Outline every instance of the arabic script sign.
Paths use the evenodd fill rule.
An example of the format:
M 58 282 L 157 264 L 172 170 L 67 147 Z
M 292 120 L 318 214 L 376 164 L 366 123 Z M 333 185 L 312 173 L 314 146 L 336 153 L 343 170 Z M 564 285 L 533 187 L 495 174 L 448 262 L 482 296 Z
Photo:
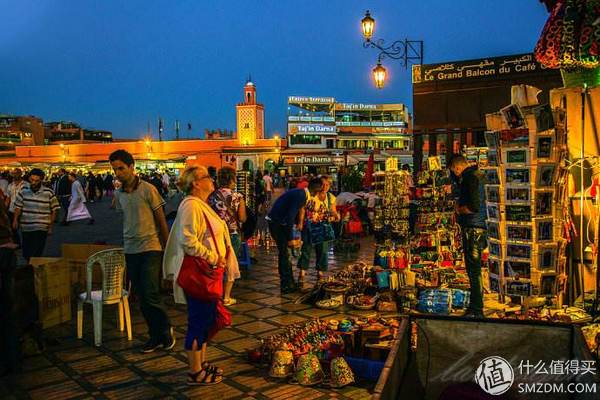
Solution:
M 416 65 L 413 66 L 412 77 L 413 84 L 428 83 L 439 81 L 446 81 L 470 79 L 485 77 L 502 76 L 538 72 L 547 68 L 535 60 L 533 54 L 516 55 L 490 58 L 440 64 Z

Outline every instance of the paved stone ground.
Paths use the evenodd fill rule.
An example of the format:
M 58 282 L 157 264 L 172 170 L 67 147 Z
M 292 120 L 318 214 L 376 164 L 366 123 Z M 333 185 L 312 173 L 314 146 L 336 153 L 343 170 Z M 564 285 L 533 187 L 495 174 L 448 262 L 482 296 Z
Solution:
M 220 332 L 211 343 L 209 349 L 210 360 L 215 362 L 225 370 L 225 379 L 220 385 L 209 387 L 190 387 L 186 385 L 187 360 L 183 347 L 187 318 L 184 306 L 174 305 L 171 296 L 165 295 L 168 313 L 175 328 L 177 344 L 172 352 L 159 351 L 145 355 L 138 351 L 147 338 L 145 325 L 137 304 L 132 304 L 133 341 L 128 341 L 125 334 L 116 327 L 116 311 L 106 310 L 104 314 L 103 345 L 94 348 L 93 341 L 91 308 L 86 308 L 84 322 L 84 339 L 76 339 L 75 319 L 46 331 L 45 335 L 51 339 L 44 353 L 28 356 L 24 362 L 24 374 L 0 380 L 0 398 L 13 399 L 150 399 L 156 398 L 183 399 L 187 398 L 210 399 L 367 399 L 373 385 L 365 382 L 339 390 L 317 387 L 306 388 L 269 378 L 266 369 L 246 363 L 244 350 L 257 344 L 259 338 L 276 333 L 289 324 L 317 317 L 344 317 L 334 312 L 316 309 L 304 304 L 294 304 L 295 295 L 280 296 L 276 263 L 276 250 L 272 248 L 253 249 L 258 262 L 235 284 L 234 295 L 240 302 L 232 307 L 233 327 Z M 118 245 L 121 241 L 121 220 L 116 212 L 108 208 L 109 202 L 105 198 L 103 202 L 91 204 L 90 209 L 96 219 L 96 224 L 75 223 L 67 227 L 57 226 L 54 235 L 49 239 L 45 252 L 47 256 L 60 256 L 60 243 L 94 243 L 100 241 Z M 357 258 L 369 260 L 372 253 L 371 241 L 364 241 L 360 254 L 353 256 L 330 254 L 330 265 L 336 269 Z

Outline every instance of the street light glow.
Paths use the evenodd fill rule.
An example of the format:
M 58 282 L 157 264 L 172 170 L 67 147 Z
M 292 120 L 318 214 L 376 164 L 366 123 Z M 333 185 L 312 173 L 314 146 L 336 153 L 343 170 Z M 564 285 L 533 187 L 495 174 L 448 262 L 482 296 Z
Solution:
M 376 87 L 381 90 L 384 86 L 387 74 L 387 73 L 386 69 L 382 66 L 380 62 L 379 61 L 377 65 L 373 70 L 373 75 Z
M 370 15 L 369 11 L 367 9 L 365 16 L 361 21 L 362 29 L 365 40 L 370 41 L 374 33 L 375 21 Z

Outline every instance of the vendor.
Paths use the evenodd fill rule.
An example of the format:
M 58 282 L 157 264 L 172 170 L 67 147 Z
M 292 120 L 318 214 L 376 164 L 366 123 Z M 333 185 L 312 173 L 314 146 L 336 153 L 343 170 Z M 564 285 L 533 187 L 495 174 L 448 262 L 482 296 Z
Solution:
M 266 219 L 269 223 L 269 229 L 272 237 L 276 244 L 278 251 L 278 269 L 280 277 L 280 285 L 281 293 L 284 294 L 295 292 L 298 288 L 294 281 L 290 259 L 289 251 L 288 247 L 297 247 L 298 244 L 294 237 L 293 228 L 297 220 L 299 231 L 303 227 L 305 212 L 305 207 L 311 198 L 321 192 L 323 185 L 321 179 L 315 178 L 310 181 L 307 189 L 292 189 L 287 191 L 277 198 L 273 206 Z
M 481 253 L 487 246 L 487 240 L 485 204 L 484 177 L 475 164 L 470 166 L 464 156 L 458 155 L 450 160 L 449 169 L 458 179 L 459 196 L 457 206 L 458 222 L 461 228 L 463 249 L 466 267 L 470 283 L 470 303 L 465 316 L 479 318 L 483 317 L 483 290 L 481 272 Z

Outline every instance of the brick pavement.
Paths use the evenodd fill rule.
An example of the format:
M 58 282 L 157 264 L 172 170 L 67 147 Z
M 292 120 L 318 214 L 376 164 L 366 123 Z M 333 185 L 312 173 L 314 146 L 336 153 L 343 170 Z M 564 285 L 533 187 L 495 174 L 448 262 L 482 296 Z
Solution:
M 187 361 L 183 346 L 187 318 L 184 306 L 174 304 L 170 296 L 165 295 L 168 311 L 178 340 L 175 349 L 170 352 L 159 351 L 144 355 L 138 351 L 147 338 L 145 325 L 137 304 L 132 304 L 133 341 L 128 341 L 125 335 L 117 329 L 116 306 L 114 312 L 104 312 L 103 345 L 97 348 L 93 346 L 91 307 L 86 307 L 84 322 L 84 339 L 76 339 L 75 319 L 45 331 L 47 338 L 51 339 L 44 353 L 29 355 L 24 362 L 24 374 L 0 381 L 0 398 L 13 399 L 148 399 L 161 398 L 184 399 L 188 398 L 209 399 L 353 399 L 368 398 L 372 386 L 364 382 L 338 390 L 319 387 L 305 388 L 268 377 L 267 370 L 248 363 L 245 359 L 244 350 L 257 344 L 259 338 L 278 332 L 283 326 L 319 316 L 325 318 L 337 313 L 315 309 L 306 304 L 294 304 L 295 295 L 281 296 L 279 292 L 275 249 L 262 248 L 254 253 L 259 262 L 236 283 L 233 293 L 240 303 L 232 307 L 233 327 L 219 332 L 210 345 L 210 359 L 225 369 L 225 379 L 220 385 L 209 387 L 190 387 L 185 384 Z M 104 202 L 92 204 L 90 208 L 98 223 L 92 227 L 79 222 L 66 227 L 58 226 L 46 249 L 46 256 L 60 255 L 60 243 L 93 243 L 101 240 L 113 245 L 121 242 L 121 220 L 113 210 L 109 210 L 106 198 Z M 350 259 L 330 253 L 332 269 L 345 265 Z M 360 258 L 368 260 L 371 256 L 370 241 L 362 245 Z

